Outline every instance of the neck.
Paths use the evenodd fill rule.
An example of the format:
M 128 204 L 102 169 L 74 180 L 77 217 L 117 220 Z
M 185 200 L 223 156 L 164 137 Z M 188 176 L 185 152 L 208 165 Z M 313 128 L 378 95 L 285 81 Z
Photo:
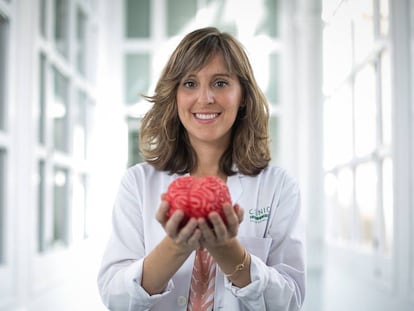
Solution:
M 227 177 L 220 170 L 219 165 L 220 159 L 224 151 L 220 149 L 216 148 L 202 148 L 198 147 L 200 148 L 196 148 L 197 158 L 197 166 L 193 172 L 191 172 L 191 175 L 199 177 L 210 176 L 216 176 L 221 178 L 225 181 Z

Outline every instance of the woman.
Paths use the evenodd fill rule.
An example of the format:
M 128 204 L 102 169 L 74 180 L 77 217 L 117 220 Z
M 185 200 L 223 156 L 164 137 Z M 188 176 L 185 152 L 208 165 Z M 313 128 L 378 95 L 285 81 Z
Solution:
M 268 105 L 255 80 L 250 63 L 240 43 L 231 36 L 214 28 L 205 28 L 191 32 L 182 40 L 169 59 L 156 87 L 154 96 L 146 98 L 154 104 L 141 123 L 141 149 L 145 162 L 129 168 L 122 181 L 113 211 L 113 231 L 104 256 L 98 279 L 99 289 L 105 305 L 112 310 L 300 310 L 305 292 L 305 275 L 303 229 L 300 219 L 300 197 L 297 185 L 281 168 L 269 166 L 268 119 Z M 168 203 L 163 198 L 169 184 L 182 175 L 219 177 L 227 183 L 234 206 L 224 205 L 225 221 L 214 211 L 207 217 L 213 226 L 208 226 L 205 219 L 190 219 L 184 227 L 179 225 L 184 216 L 180 210 L 167 217 Z M 205 272 L 204 280 L 199 272 Z

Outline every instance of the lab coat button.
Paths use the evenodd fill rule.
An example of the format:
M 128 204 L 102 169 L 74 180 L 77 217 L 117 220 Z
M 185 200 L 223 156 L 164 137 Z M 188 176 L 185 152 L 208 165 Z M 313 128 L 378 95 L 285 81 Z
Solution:
M 177 299 L 177 304 L 180 306 L 185 306 L 187 302 L 187 298 L 184 296 L 179 296 Z

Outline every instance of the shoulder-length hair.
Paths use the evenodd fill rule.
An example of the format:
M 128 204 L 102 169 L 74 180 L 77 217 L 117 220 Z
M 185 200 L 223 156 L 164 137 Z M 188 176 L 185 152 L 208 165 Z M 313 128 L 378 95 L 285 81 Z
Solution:
M 197 156 L 189 141 L 187 133 L 178 116 L 176 97 L 178 85 L 184 76 L 190 72 L 195 72 L 203 68 L 213 56 L 220 52 L 223 56 L 228 71 L 238 77 L 242 90 L 242 102 L 232 130 L 230 144 L 221 157 L 219 166 L 221 171 L 227 176 L 235 174 L 235 168 L 242 174 L 254 176 L 267 166 L 270 160 L 268 129 L 269 115 L 269 108 L 265 97 L 256 82 L 251 65 L 242 45 L 234 37 L 211 27 L 196 30 L 186 35 L 171 55 L 159 79 L 153 96 L 144 96 L 147 100 L 153 104 L 142 120 L 140 131 L 140 149 L 144 160 L 160 170 L 181 174 L 190 173 L 194 170 L 197 164 Z

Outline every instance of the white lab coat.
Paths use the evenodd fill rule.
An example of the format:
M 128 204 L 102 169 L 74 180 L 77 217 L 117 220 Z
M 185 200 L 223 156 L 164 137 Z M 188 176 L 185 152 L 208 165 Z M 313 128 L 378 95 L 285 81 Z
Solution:
M 251 283 L 243 288 L 234 287 L 216 268 L 214 310 L 232 311 L 251 310 L 291 311 L 300 309 L 305 295 L 305 274 L 304 229 L 300 214 L 300 195 L 296 182 L 279 167 L 267 167 L 258 176 L 252 177 L 239 174 L 228 177 L 227 183 L 233 203 L 238 203 L 245 210 L 245 217 L 239 228 L 238 238 L 251 255 Z M 195 252 L 190 256 L 169 282 L 167 287 L 163 293 L 150 296 L 141 286 L 143 258 L 165 237 L 165 232 L 154 216 L 160 204 L 160 195 L 166 191 L 169 183 L 179 176 L 155 170 L 151 165 L 142 163 L 128 169 L 121 183 L 113 211 L 113 230 L 104 255 L 98 277 L 98 285 L 103 302 L 111 310 L 140 310 L 185 311 L 186 307 Z

